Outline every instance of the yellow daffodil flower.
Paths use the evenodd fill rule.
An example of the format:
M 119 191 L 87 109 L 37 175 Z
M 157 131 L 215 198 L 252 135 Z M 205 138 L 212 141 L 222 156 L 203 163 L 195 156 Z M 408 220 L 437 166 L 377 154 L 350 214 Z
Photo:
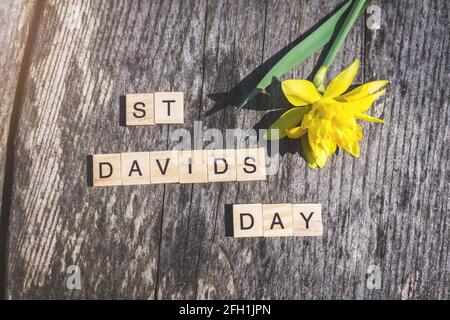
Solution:
M 360 157 L 359 142 L 362 138 L 362 129 L 356 119 L 372 122 L 384 122 L 381 120 L 363 113 L 369 110 L 374 101 L 378 99 L 386 90 L 381 90 L 389 81 L 375 81 L 364 84 L 347 93 L 345 93 L 351 85 L 357 73 L 360 64 L 357 60 L 336 77 L 321 94 L 311 81 L 303 80 L 287 80 L 282 82 L 282 89 L 288 101 L 295 106 L 282 115 L 269 129 L 280 129 L 278 139 L 287 136 L 294 139 L 300 138 L 309 166 L 313 168 L 324 166 L 329 156 L 333 154 L 338 146 L 348 152 L 355 157 Z

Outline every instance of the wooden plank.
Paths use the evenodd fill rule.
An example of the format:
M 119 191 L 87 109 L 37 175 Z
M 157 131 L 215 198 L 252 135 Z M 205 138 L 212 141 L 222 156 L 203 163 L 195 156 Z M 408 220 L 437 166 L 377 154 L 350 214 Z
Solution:
M 223 243 L 231 243 L 230 239 L 225 239 L 223 214 L 225 204 L 237 203 L 236 195 L 237 182 L 227 182 L 201 185 L 197 184 L 170 190 L 166 195 L 163 228 L 172 232 L 162 234 L 162 238 L 160 259 L 158 298 L 163 299 L 223 298 L 236 297 L 238 293 L 233 287 L 227 285 L 235 276 L 247 283 L 231 266 L 228 253 L 241 251 L 238 245 L 224 251 Z M 222 130 L 236 127 L 235 118 L 240 115 L 227 108 L 206 116 L 205 114 L 215 105 L 215 101 L 206 96 L 213 94 L 223 97 L 220 93 L 227 92 L 242 78 L 249 73 L 261 63 L 264 37 L 264 25 L 261 18 L 265 16 L 265 3 L 261 1 L 242 2 L 228 1 L 209 1 L 205 14 L 206 18 L 204 22 L 205 32 L 203 58 L 203 84 L 200 96 L 196 97 L 197 110 L 187 109 L 189 115 L 185 121 L 186 127 L 192 129 L 194 120 L 202 120 L 200 130 L 204 127 Z M 242 259 L 241 255 L 238 260 L 233 262 L 239 264 Z M 242 293 L 241 297 L 252 297 Z M 257 203 L 249 201 L 241 203 Z
M 25 86 L 19 130 L 16 140 L 15 182 L 9 234 L 7 298 L 241 298 L 252 299 L 449 298 L 448 182 L 449 163 L 448 60 L 448 16 L 445 0 L 414 2 L 379 1 L 383 17 L 381 31 L 366 30 L 363 19 L 357 22 L 331 70 L 332 77 L 358 57 L 363 65 L 357 81 L 388 79 L 392 82 L 386 96 L 370 113 L 385 118 L 386 124 L 365 124 L 360 159 L 355 159 L 343 152 L 336 153 L 323 170 L 309 170 L 299 151 L 299 141 L 282 141 L 279 173 L 264 181 L 87 188 L 86 183 L 86 154 L 168 150 L 177 143 L 170 136 L 177 126 L 119 127 L 119 96 L 129 92 L 181 91 L 185 93 L 184 127 L 192 133 L 204 127 L 220 129 L 266 127 L 277 117 L 255 109 L 233 114 L 231 107 L 205 116 L 222 97 L 231 100 L 242 97 L 242 91 L 224 95 L 262 63 L 291 43 L 341 2 L 337 1 L 273 2 L 198 1 L 194 4 L 175 1 L 143 3 L 82 2 L 70 8 L 64 3 L 50 1 L 45 7 L 31 67 Z M 323 236 L 303 238 L 226 238 L 227 205 L 234 203 L 318 203 L 322 204 Z M 68 290 L 65 286 L 67 265 L 80 266 L 82 290 Z M 273 97 L 259 96 L 251 109 L 282 105 L 282 96 L 275 87 L 269 90 Z M 287 77 L 308 78 L 317 59 L 318 54 Z M 368 272 L 378 268 L 381 272 L 381 288 L 373 291 L 367 286 Z M 72 12 L 82 12 L 83 21 L 79 26 Z M 249 78 L 240 90 L 248 90 Z M 199 127 L 193 120 L 203 120 Z
M 238 185 L 224 184 L 218 195 L 218 200 L 214 233 L 202 247 L 203 251 L 198 254 L 205 261 L 200 264 L 198 279 L 197 298 L 262 298 L 267 299 L 300 298 L 330 296 L 319 291 L 325 289 L 319 280 L 322 276 L 325 261 L 322 243 L 329 239 L 305 240 L 297 238 L 249 239 L 236 240 L 223 237 L 225 221 L 224 203 L 282 203 L 323 202 L 328 205 L 327 196 L 329 178 L 325 178 L 336 168 L 332 165 L 320 172 L 307 169 L 304 161 L 298 153 L 299 147 L 298 141 L 287 141 L 281 151 L 283 153 L 278 174 L 268 178 L 266 182 L 239 183 Z M 245 67 L 258 56 L 258 64 L 263 62 L 294 41 L 300 35 L 316 23 L 318 12 L 322 16 L 334 9 L 338 2 L 291 3 L 269 1 L 265 16 L 266 23 L 259 43 L 264 47 L 252 46 L 256 52 L 252 52 L 248 45 L 249 39 L 243 38 L 233 55 L 234 66 L 242 72 L 234 75 L 231 83 L 237 83 L 253 70 L 254 66 Z M 244 111 L 237 114 L 229 112 L 224 115 L 227 127 L 249 128 L 261 126 L 266 127 L 277 118 L 272 114 L 265 115 L 262 111 Z M 353 58 L 362 54 L 362 30 L 360 22 L 351 33 L 344 49 L 351 49 L 342 65 L 349 64 Z M 309 77 L 315 61 L 311 59 L 290 76 L 301 78 Z M 277 106 L 280 100 L 280 94 L 273 90 L 273 100 L 260 98 L 255 109 L 270 105 Z M 255 32 L 249 27 L 238 34 L 251 37 Z M 317 192 L 319 187 L 324 189 L 321 194 Z M 336 246 L 330 238 L 330 247 Z M 342 53 L 337 61 L 342 61 Z M 255 24 L 259 25 L 259 17 Z M 355 50 L 355 45 L 361 49 Z M 335 67 L 331 72 L 335 74 Z M 282 113 L 277 111 L 276 116 Z M 330 283 L 333 279 L 327 278 Z
M 119 96 L 132 92 L 184 91 L 186 104 L 194 107 L 199 96 L 202 76 L 203 28 L 197 23 L 204 20 L 205 2 L 194 3 L 173 1 L 131 2 L 70 2 L 48 1 L 39 29 L 31 71 L 25 84 L 23 111 L 17 138 L 14 196 L 11 214 L 7 285 L 7 298 L 153 298 L 156 290 L 160 239 L 166 189 L 166 185 L 126 186 L 102 188 L 89 188 L 86 183 L 87 155 L 107 153 L 168 150 L 168 125 L 123 127 L 119 126 Z M 68 290 L 65 285 L 66 269 L 70 265 L 77 265 L 81 270 L 82 290 Z M 74 12 L 83 19 L 78 25 Z M 186 115 L 192 117 L 193 110 Z
M 18 0 L 12 1 L 1 1 L 0 6 L 0 43 L 0 73 L 2 77 L 0 84 L 0 195 L 3 195 L 3 190 L 5 167 L 7 152 L 7 144 L 11 115 L 13 111 L 14 100 L 18 84 L 18 81 L 27 42 L 30 26 L 36 6 L 36 1 Z M 2 205 L 2 197 L 0 197 L 0 208 Z
M 380 266 L 382 275 L 382 290 L 361 290 L 360 294 L 370 298 L 433 299 L 450 299 L 450 270 L 449 203 L 448 190 L 450 186 L 449 173 L 450 138 L 449 125 L 450 109 L 449 102 L 450 90 L 446 84 L 449 80 L 449 34 L 446 27 L 449 21 L 447 1 L 424 1 L 420 4 L 414 1 L 398 2 L 382 1 L 382 28 L 375 32 L 366 31 L 366 63 L 364 72 L 367 80 L 375 78 L 388 78 L 391 82 L 388 94 L 380 107 L 374 109 L 372 114 L 385 118 L 385 125 L 366 130 L 367 138 L 364 145 L 365 163 L 355 174 L 360 183 L 352 188 L 358 191 L 360 210 L 352 219 L 359 218 L 360 223 L 371 220 L 370 228 L 365 228 L 366 234 L 360 233 L 359 239 L 364 239 L 365 246 L 361 247 L 361 252 L 367 249 L 367 262 Z
M 180 282 L 187 294 L 180 297 L 191 297 L 192 272 L 187 270 L 190 260 L 197 264 L 195 291 L 197 298 L 403 298 L 404 288 L 417 290 L 418 280 L 427 291 L 421 294 L 416 290 L 408 297 L 448 297 L 448 289 L 442 285 L 448 278 L 448 241 L 445 230 L 447 201 L 441 197 L 442 205 L 428 222 L 436 225 L 438 236 L 432 238 L 440 244 L 440 250 L 433 252 L 433 258 L 440 263 L 439 272 L 440 281 L 434 280 L 432 285 L 426 284 L 437 274 L 428 270 L 429 278 L 419 279 L 415 277 L 419 270 L 406 274 L 403 268 L 411 268 L 411 255 L 396 259 L 399 255 L 392 250 L 389 257 L 383 255 L 387 247 L 398 244 L 427 249 L 406 236 L 408 243 L 395 239 L 389 244 L 385 243 L 385 228 L 394 228 L 385 225 L 385 220 L 400 216 L 403 221 L 410 219 L 410 210 L 396 207 L 383 211 L 386 205 L 396 203 L 402 196 L 402 190 L 394 188 L 382 192 L 375 178 L 368 182 L 365 170 L 380 170 L 372 162 L 375 153 L 382 163 L 388 159 L 382 146 L 386 147 L 386 137 L 390 131 L 389 127 L 364 124 L 366 139 L 362 142 L 363 155 L 358 161 L 341 152 L 333 158 L 324 170 L 309 170 L 297 150 L 298 142 L 285 142 L 280 172 L 265 184 L 225 184 L 208 197 L 208 190 L 198 190 L 199 195 L 192 200 L 193 212 L 203 212 L 188 220 L 190 226 L 177 232 L 186 234 L 186 250 L 199 251 L 187 257 L 165 258 L 169 276 L 164 278 L 163 298 L 178 297 Z M 224 204 L 229 203 L 261 202 L 318 202 L 324 206 L 325 238 L 309 239 L 244 239 L 240 241 L 223 237 L 225 222 Z M 250 60 L 246 54 L 255 57 L 252 47 L 269 57 L 291 41 L 315 22 L 317 12 L 329 12 L 338 2 L 301 5 L 269 2 L 264 50 L 254 45 L 250 48 L 237 40 L 236 52 L 230 53 L 225 49 L 215 56 L 225 55 L 242 74 L 235 75 L 234 84 L 254 68 L 245 69 Z M 381 46 L 382 41 L 388 37 L 393 41 L 402 41 L 391 29 L 398 14 L 405 14 L 402 20 L 405 25 L 403 36 L 413 41 L 420 30 L 412 27 L 417 8 L 399 11 L 398 4 L 383 2 L 384 31 L 374 60 L 397 62 L 391 51 L 402 47 L 394 42 L 391 47 Z M 370 45 L 363 42 L 372 31 L 365 30 L 364 21 L 359 21 L 331 71 L 331 75 L 335 75 L 356 58 L 361 58 L 364 71 L 364 53 Z M 224 115 L 227 127 L 250 127 L 261 119 L 261 113 L 247 111 L 236 115 L 230 112 Z M 379 290 L 370 290 L 367 285 L 368 273 L 374 266 L 381 268 L 382 286 Z M 429 236 L 426 224 L 420 226 L 410 222 L 406 225 L 395 224 L 398 233 L 410 234 L 412 229 Z M 422 30 L 434 14 L 444 19 L 443 1 L 436 5 L 427 3 L 427 13 Z M 362 71 L 358 76 L 357 81 L 372 80 L 375 76 L 398 82 L 388 69 L 380 67 L 378 75 L 365 75 Z M 395 91 L 372 111 L 376 116 L 395 99 L 402 100 Z M 292 75 L 303 79 L 311 73 L 313 62 L 309 61 Z M 446 39 L 446 32 L 439 32 L 437 52 L 446 52 L 442 40 Z M 445 140 L 447 118 L 443 117 L 435 126 L 445 133 L 440 138 Z M 392 174 L 380 172 L 383 180 L 390 181 L 400 178 Z M 439 77 L 446 77 L 437 63 L 435 68 L 427 69 L 423 75 L 429 75 L 433 69 L 439 70 Z M 441 29 L 445 22 L 431 22 L 431 30 Z M 430 107 L 435 108 L 444 101 L 429 98 Z M 442 155 L 449 154 L 440 141 L 436 146 Z M 404 125 L 407 119 L 397 117 L 393 126 Z M 445 183 L 440 182 L 433 187 L 443 194 Z M 402 162 L 401 153 L 386 163 L 390 167 L 394 160 Z M 216 77 L 211 75 L 205 86 L 215 81 Z M 217 206 L 215 212 L 210 212 L 210 202 Z M 215 225 L 213 230 L 204 230 L 209 223 Z M 440 170 L 448 167 L 448 162 L 442 161 Z M 423 154 L 428 154 L 428 148 L 420 147 Z M 411 45 L 411 52 L 419 42 L 415 41 Z M 397 70 L 398 78 L 405 70 Z M 246 34 L 239 28 L 238 35 Z M 417 163 L 420 169 L 426 164 Z M 442 67 L 446 62 L 438 61 Z M 411 173 L 419 169 L 412 167 Z M 178 223 L 178 219 L 167 225 Z M 211 103 L 207 101 L 206 111 Z M 221 61 L 212 65 L 221 65 Z M 421 211 L 421 205 L 415 209 Z M 428 181 L 430 190 L 432 182 Z

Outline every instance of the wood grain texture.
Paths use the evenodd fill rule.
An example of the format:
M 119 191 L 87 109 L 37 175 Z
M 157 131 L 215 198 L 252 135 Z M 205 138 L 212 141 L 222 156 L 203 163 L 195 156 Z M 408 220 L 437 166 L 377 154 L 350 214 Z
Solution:
M 5 169 L 6 155 L 8 135 L 11 115 L 13 108 L 18 81 L 30 26 L 35 6 L 35 0 L 11 0 L 9 1 L 2 1 L 0 4 L 0 70 L 1 77 L 0 88 L 0 195 L 2 194 L 3 186 L 3 180 Z M 0 208 L 2 204 L 2 198 L 0 198 Z
M 91 188 L 86 185 L 86 156 L 91 154 L 157 150 L 168 150 L 178 142 L 170 138 L 175 129 L 183 127 L 193 132 L 201 127 L 222 129 L 265 127 L 280 114 L 261 111 L 268 105 L 285 105 L 276 84 L 250 105 L 250 109 L 234 114 L 231 107 L 209 114 L 221 100 L 232 101 L 249 89 L 246 76 L 291 43 L 337 6 L 340 1 L 205 1 L 192 2 L 170 1 L 133 2 L 129 1 L 46 2 L 41 17 L 31 66 L 25 82 L 21 116 L 15 144 L 15 163 L 9 233 L 6 287 L 7 298 L 105 298 L 188 299 L 234 298 L 253 299 L 312 299 L 327 298 L 412 299 L 449 298 L 449 163 L 449 64 L 448 5 L 445 0 L 413 1 L 377 1 L 382 9 L 382 27 L 374 32 L 366 28 L 364 18 L 358 21 L 333 66 L 330 76 L 334 76 L 357 57 L 363 63 L 357 82 L 390 79 L 387 95 L 373 107 L 371 113 L 386 120 L 382 125 L 365 123 L 360 160 L 338 151 L 323 170 L 310 170 L 301 156 L 299 140 L 283 141 L 280 147 L 278 173 L 264 181 L 107 187 Z M 322 203 L 324 237 L 300 238 L 234 238 L 225 236 L 226 205 L 235 203 Z M 184 125 L 131 127 L 119 127 L 119 96 L 129 92 L 181 91 L 185 93 Z M 66 267 L 75 264 L 81 268 L 82 290 L 67 290 Z M 380 267 L 382 279 L 381 290 L 369 290 L 366 283 L 371 266 Z M 311 76 L 318 54 L 286 77 L 305 78 Z M 246 77 L 241 87 L 234 86 Z

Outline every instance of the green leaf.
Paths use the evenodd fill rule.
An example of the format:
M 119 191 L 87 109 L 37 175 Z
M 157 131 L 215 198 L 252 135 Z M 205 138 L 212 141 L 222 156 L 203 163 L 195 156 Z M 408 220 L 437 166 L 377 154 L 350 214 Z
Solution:
M 306 113 L 310 110 L 310 106 L 300 107 L 293 108 L 287 111 L 274 123 L 270 126 L 267 133 L 265 137 L 266 140 L 278 140 L 284 138 L 286 135 L 286 129 L 290 129 L 294 127 L 299 125 Z
M 250 93 L 248 94 L 235 110 L 238 111 L 259 93 L 267 88 L 271 83 L 274 77 L 279 78 L 304 61 L 318 51 L 330 41 L 337 25 L 340 19 L 350 6 L 352 1 L 349 0 L 333 15 L 312 33 L 288 52 L 281 60 L 277 62 Z

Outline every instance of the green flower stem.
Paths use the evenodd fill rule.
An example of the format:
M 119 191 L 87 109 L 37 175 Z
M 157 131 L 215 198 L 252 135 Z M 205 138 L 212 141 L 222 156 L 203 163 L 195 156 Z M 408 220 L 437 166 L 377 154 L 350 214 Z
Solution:
M 313 82 L 320 92 L 324 92 L 324 84 L 327 72 L 329 68 L 346 39 L 351 28 L 358 18 L 358 17 L 364 13 L 367 8 L 374 0 L 355 0 L 347 16 L 345 21 L 341 27 L 328 52 L 321 67 L 318 70 L 314 78 Z
M 328 67 L 324 66 L 321 66 L 315 75 L 313 82 L 319 92 L 322 93 L 325 91 L 324 81 L 328 70 Z

